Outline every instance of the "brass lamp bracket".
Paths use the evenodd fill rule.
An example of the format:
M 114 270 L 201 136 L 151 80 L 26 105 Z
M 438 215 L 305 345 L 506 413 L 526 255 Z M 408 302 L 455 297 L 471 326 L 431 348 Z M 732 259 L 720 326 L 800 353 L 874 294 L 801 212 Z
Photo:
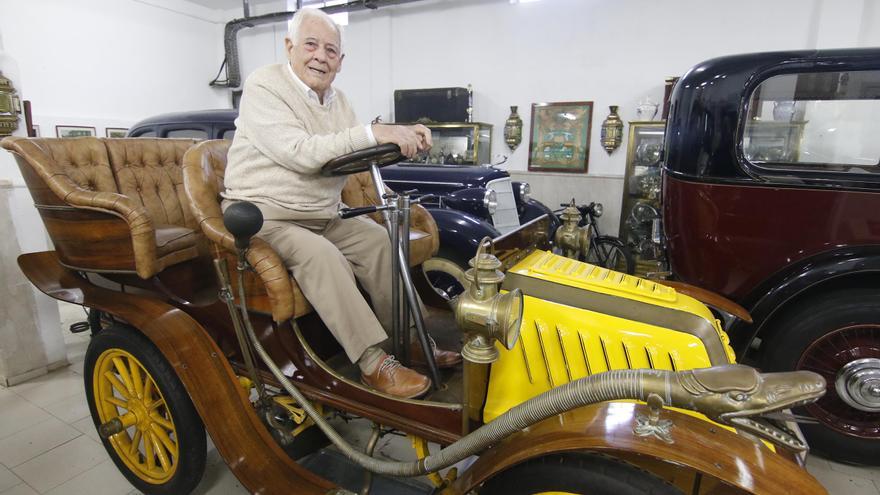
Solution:
M 675 443 L 671 435 L 671 430 L 674 425 L 672 421 L 668 419 L 660 419 L 660 414 L 664 404 L 663 400 L 658 394 L 652 393 L 647 397 L 648 415 L 640 414 L 636 415 L 636 424 L 633 430 L 636 436 L 645 437 L 652 436 L 666 443 L 670 444 Z

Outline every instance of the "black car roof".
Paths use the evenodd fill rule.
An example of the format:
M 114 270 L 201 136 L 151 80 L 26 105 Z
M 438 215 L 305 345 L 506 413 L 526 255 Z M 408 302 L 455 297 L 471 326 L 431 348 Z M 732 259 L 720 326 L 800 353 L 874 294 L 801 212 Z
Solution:
M 132 128 L 147 126 L 192 123 L 208 124 L 221 123 L 231 123 L 238 117 L 238 110 L 234 109 L 214 109 L 212 110 L 200 110 L 169 113 L 153 116 L 140 121 L 133 125 Z
M 666 131 L 666 154 L 664 162 L 667 171 L 693 177 L 708 176 L 723 177 L 740 176 L 744 174 L 734 153 L 741 112 L 746 109 L 747 99 L 757 85 L 770 76 L 787 73 L 808 72 L 874 70 L 880 69 L 880 47 L 855 49 L 809 50 L 755 53 L 718 57 L 699 63 L 684 74 L 676 84 L 672 95 Z

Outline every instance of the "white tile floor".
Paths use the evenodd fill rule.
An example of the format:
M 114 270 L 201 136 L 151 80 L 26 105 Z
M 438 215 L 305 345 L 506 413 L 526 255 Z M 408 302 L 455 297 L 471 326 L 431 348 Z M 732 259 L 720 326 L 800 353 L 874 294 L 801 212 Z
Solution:
M 70 367 L 10 388 L 0 387 L 0 495 L 26 495 L 39 494 L 62 495 L 122 495 L 138 493 L 119 472 L 100 443 L 88 412 L 82 385 L 82 365 L 88 341 L 87 334 L 74 335 L 66 331 L 68 323 L 84 319 L 80 306 L 60 304 Z M 880 468 L 864 468 L 839 464 L 817 457 L 810 457 L 807 468 L 834 495 L 880 495 Z M 231 473 L 210 444 L 206 472 L 196 494 L 230 495 L 247 493 Z M 376 451 L 382 453 L 383 443 Z

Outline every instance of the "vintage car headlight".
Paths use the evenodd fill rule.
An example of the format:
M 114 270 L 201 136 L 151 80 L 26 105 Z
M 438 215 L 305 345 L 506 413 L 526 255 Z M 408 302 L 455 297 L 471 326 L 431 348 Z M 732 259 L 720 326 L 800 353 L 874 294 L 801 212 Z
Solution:
M 601 217 L 604 211 L 603 206 L 601 203 L 594 203 L 593 208 L 593 213 L 596 218 Z
M 483 204 L 488 211 L 489 215 L 493 215 L 496 210 L 498 205 L 496 192 L 494 190 L 488 189 L 485 194 L 483 198 Z
M 443 198 L 444 204 L 451 208 L 463 211 L 467 213 L 485 218 L 491 216 L 494 212 L 497 205 L 497 199 L 493 190 L 482 188 L 469 188 L 456 191 L 449 194 Z
M 520 203 L 524 203 L 528 202 L 531 198 L 531 191 L 530 184 L 526 182 L 516 183 L 515 181 L 514 185 L 517 192 L 518 200 Z
M 493 254 L 483 252 L 487 239 L 482 240 L 476 256 L 468 262 L 473 267 L 465 273 L 467 289 L 451 302 L 457 325 L 465 335 L 462 357 L 471 363 L 489 364 L 499 359 L 499 353 L 494 344 L 495 340 L 500 343 L 507 349 L 511 351 L 519 336 L 523 313 L 523 294 L 519 287 L 503 294 L 498 291 L 505 276 L 499 269 L 502 263 Z

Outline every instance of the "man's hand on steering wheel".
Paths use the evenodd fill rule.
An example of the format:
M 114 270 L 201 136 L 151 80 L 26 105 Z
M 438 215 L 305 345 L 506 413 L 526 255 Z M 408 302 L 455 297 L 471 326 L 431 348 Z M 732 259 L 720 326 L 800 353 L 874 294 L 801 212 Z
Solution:
M 431 131 L 422 124 L 408 125 L 372 124 L 371 129 L 378 144 L 393 143 L 399 146 L 402 154 L 410 158 L 415 157 L 418 152 L 430 150 L 432 144 Z

